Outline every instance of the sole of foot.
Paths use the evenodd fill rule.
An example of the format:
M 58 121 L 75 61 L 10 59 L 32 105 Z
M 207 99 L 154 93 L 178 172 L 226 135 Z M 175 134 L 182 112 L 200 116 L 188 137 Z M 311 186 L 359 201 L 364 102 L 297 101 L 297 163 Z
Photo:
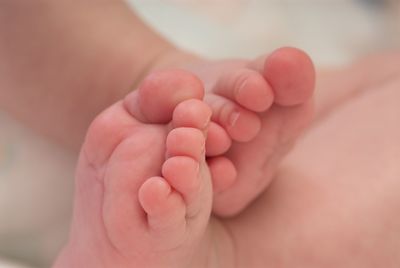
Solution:
M 237 214 L 252 202 L 269 184 L 273 178 L 283 157 L 289 152 L 296 140 L 313 118 L 313 103 L 312 98 L 315 85 L 315 71 L 313 63 L 307 54 L 295 48 L 281 48 L 266 56 L 253 61 L 226 61 L 214 64 L 211 74 L 203 73 L 202 78 L 205 84 L 212 84 L 205 96 L 205 100 L 210 106 L 213 112 L 208 139 L 206 144 L 208 159 L 212 172 L 215 193 L 214 197 L 213 212 L 220 216 L 232 216 Z M 212 76 L 215 81 L 207 82 L 207 76 Z
M 211 115 L 210 109 L 202 100 L 204 92 L 201 82 L 192 75 L 177 69 L 153 74 L 146 78 L 138 89 L 99 115 L 91 125 L 81 152 L 77 171 L 74 216 L 69 244 L 60 256 L 56 267 L 204 267 L 212 247 L 208 229 L 212 204 L 212 187 L 211 176 L 205 160 L 205 142 Z

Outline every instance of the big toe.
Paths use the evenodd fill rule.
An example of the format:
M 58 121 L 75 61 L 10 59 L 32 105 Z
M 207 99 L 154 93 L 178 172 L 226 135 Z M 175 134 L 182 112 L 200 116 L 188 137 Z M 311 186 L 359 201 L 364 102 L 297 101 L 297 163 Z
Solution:
M 263 64 L 263 75 L 272 87 L 274 94 L 276 103 L 285 106 L 298 105 L 310 99 L 313 93 L 315 85 L 315 70 L 313 62 L 305 52 L 295 48 L 286 47 L 278 49 L 268 56 Z
M 127 96 L 124 101 L 125 106 L 130 113 L 137 119 L 145 123 L 166 123 L 171 121 L 173 112 L 176 106 L 183 101 L 190 99 L 202 99 L 204 95 L 204 91 L 202 83 L 197 77 L 190 73 L 185 71 L 176 69 L 176 70 L 161 71 L 153 73 L 146 77 L 139 86 L 139 88 Z

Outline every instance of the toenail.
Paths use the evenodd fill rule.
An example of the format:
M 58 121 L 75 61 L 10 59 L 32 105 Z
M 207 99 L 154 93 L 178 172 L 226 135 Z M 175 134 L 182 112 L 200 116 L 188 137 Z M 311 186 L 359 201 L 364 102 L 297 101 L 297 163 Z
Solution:
M 248 83 L 248 79 L 246 79 L 239 85 L 241 86 L 237 87 L 235 94 L 236 97 L 240 96 L 240 95 L 245 88 Z
M 202 128 L 203 130 L 208 128 L 209 124 L 211 120 L 211 114 L 207 119 L 203 127 Z
M 200 170 L 200 164 L 198 161 L 196 168 L 196 174 L 199 174 Z
M 230 115 L 229 120 L 229 126 L 233 127 L 236 123 L 238 120 L 240 116 L 240 113 L 238 112 L 234 112 Z

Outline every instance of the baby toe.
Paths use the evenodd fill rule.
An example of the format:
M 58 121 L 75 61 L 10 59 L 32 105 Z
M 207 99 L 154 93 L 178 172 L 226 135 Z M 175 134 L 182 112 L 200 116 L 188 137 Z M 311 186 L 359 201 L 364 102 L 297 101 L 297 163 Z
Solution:
M 298 105 L 310 99 L 313 93 L 315 85 L 315 71 L 313 63 L 309 56 L 304 52 L 295 48 L 281 48 L 269 55 L 265 61 L 263 73 L 273 90 L 275 98 L 275 102 L 284 106 Z
M 177 233 L 181 233 L 182 229 L 185 229 L 185 222 L 186 206 L 180 194 L 173 190 L 167 181 L 161 177 L 151 177 L 145 181 L 139 190 L 139 201 L 143 209 L 147 215 L 147 221 L 150 232 L 157 232 L 157 234 L 176 236 Z
M 261 112 L 267 110 L 272 105 L 274 96 L 271 87 L 264 78 L 261 73 L 247 68 L 243 68 L 238 70 L 224 74 L 217 82 L 213 90 L 214 93 L 225 97 L 254 112 Z
M 207 160 L 212 178 L 213 185 L 213 189 L 214 193 L 218 193 L 223 191 L 229 188 L 235 181 L 237 174 L 236 168 L 232 161 L 225 157 L 212 157 Z
M 261 120 L 258 114 L 255 113 L 246 109 L 226 98 L 218 95 L 212 94 L 208 94 L 205 98 L 205 100 L 210 106 L 212 110 L 212 120 L 217 123 L 224 128 L 232 140 L 240 142 L 246 142 L 252 140 L 259 133 L 261 126 Z

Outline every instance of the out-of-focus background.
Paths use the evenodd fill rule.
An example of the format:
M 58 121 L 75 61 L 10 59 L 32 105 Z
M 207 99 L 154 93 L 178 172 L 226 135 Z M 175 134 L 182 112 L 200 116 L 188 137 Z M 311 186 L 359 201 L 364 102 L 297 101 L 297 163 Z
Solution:
M 376 51 L 398 47 L 400 43 L 400 2 L 396 0 L 168 0 L 131 0 L 130 2 L 140 15 L 156 29 L 182 47 L 212 58 L 237 57 L 255 57 L 280 46 L 297 46 L 309 52 L 317 64 L 330 66 L 345 64 L 357 57 Z M 76 157 L 23 126 L 0 111 L 0 268 L 19 267 L 47 267 L 66 238 L 71 210 L 73 176 Z M 19 266 L 15 263 L 21 263 L 27 266 Z

